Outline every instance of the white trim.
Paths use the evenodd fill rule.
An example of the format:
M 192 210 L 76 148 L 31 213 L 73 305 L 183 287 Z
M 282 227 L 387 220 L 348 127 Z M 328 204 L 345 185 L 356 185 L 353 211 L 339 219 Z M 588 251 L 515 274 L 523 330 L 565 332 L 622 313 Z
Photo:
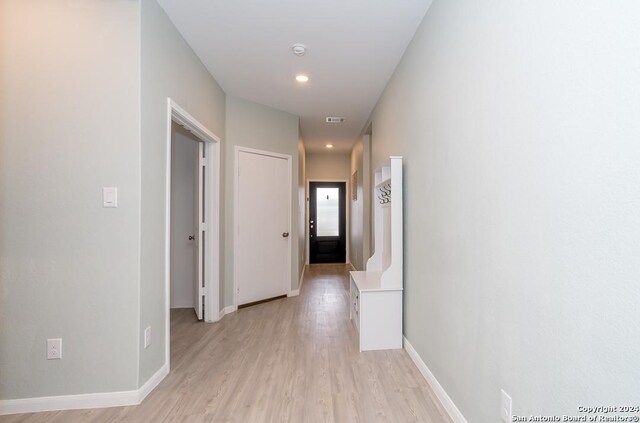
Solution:
M 237 295 L 238 289 L 237 275 L 238 261 L 238 239 L 237 235 L 239 230 L 239 197 L 238 193 L 239 183 L 239 174 L 238 169 L 240 152 L 255 154 L 284 159 L 287 160 L 288 168 L 289 191 L 288 200 L 288 219 L 289 229 L 288 231 L 291 235 L 292 221 L 292 165 L 293 165 L 292 156 L 284 154 L 261 150 L 240 146 L 234 146 L 234 184 L 233 188 L 234 198 L 233 239 L 233 304 L 237 309 L 238 301 Z M 289 238 L 286 269 L 288 269 L 289 277 L 286 292 L 291 292 L 292 245 L 291 236 Z
M 345 183 L 345 259 L 345 263 L 350 263 L 350 212 L 351 208 L 350 193 L 350 180 L 340 179 L 306 179 L 306 186 L 305 211 L 305 225 L 306 251 L 305 264 L 310 265 L 310 242 L 309 221 L 310 193 L 310 182 L 341 182 Z
M 235 155 L 237 158 L 237 155 L 240 151 L 245 152 L 272 157 L 287 159 L 290 163 L 292 159 L 291 155 L 284 154 L 263 150 L 256 149 L 242 146 L 235 146 L 234 151 L 235 149 Z M 237 166 L 236 169 L 237 171 Z
M 446 392 L 410 343 L 405 336 L 403 338 L 404 344 L 404 348 L 416 366 L 432 389 L 446 411 L 454 423 L 467 423 L 467 421 Z
M 170 98 L 167 98 L 172 120 L 187 128 L 198 138 L 207 142 L 217 143 L 221 142 L 220 138 L 210 131 L 196 119 Z
M 206 221 L 209 225 L 206 240 L 205 250 L 211 252 L 206 254 L 213 259 L 209 266 L 205 266 L 205 278 L 206 282 L 205 299 L 205 321 L 216 321 L 220 319 L 219 301 L 220 285 L 219 273 L 220 253 L 219 249 L 220 231 L 219 225 L 220 221 L 220 139 L 170 98 L 167 98 L 166 141 L 165 188 L 165 286 L 164 300 L 165 320 L 165 365 L 170 371 L 170 234 L 171 212 L 171 161 L 172 121 L 185 127 L 204 143 L 207 168 L 213 170 L 208 172 L 205 185 L 207 190 L 205 209 L 209 211 Z
M 230 314 L 236 311 L 237 311 L 237 306 L 233 305 L 229 306 L 228 306 L 223 309 L 220 314 L 220 318 L 224 317 L 225 315 Z
M 137 139 L 140 141 L 137 143 L 138 157 L 138 197 L 137 206 L 138 214 L 137 249 L 137 302 L 136 325 L 138 329 L 138 333 L 136 345 L 136 353 L 137 357 L 136 364 L 136 386 L 140 386 L 140 374 L 141 360 L 144 332 L 141 325 L 142 317 L 142 258 L 143 216 L 142 212 L 143 208 L 143 197 L 142 193 L 143 179 L 143 152 L 142 124 L 137 124 Z M 142 109 L 142 84 L 138 84 L 138 90 L 137 95 L 138 101 L 138 110 Z M 138 60 L 137 77 L 140 82 L 142 76 L 142 68 L 141 64 L 142 60 Z M 140 36 L 137 41 L 138 52 L 142 50 L 142 37 Z M 142 22 L 142 13 L 138 13 L 138 24 L 141 28 Z M 140 11 L 142 7 L 140 4 L 138 7 Z M 0 415 L 2 408 L 0 405 Z M 138 118 L 140 122 L 142 118 Z
M 352 271 L 356 271 L 357 270 L 353 264 L 354 263 L 349 262 L 348 265 L 351 267 Z
M 300 278 L 299 281 L 298 289 L 294 290 L 291 290 L 287 295 L 287 297 L 292 297 L 297 296 L 301 293 L 300 292 L 304 279 L 304 275 L 306 270 L 307 264 L 303 265 L 303 270 Z
M 306 264 L 303 265 L 303 270 L 301 275 L 300 278 L 299 282 L 298 291 L 300 291 L 302 287 L 304 280 L 305 273 L 308 265 Z
M 137 405 L 139 395 L 137 390 L 116 392 L 84 394 L 32 398 L 8 400 L 0 400 L 0 415 L 49 411 L 95 408 L 104 408 L 108 407 Z
M 56 396 L 6 400 L 0 400 L 0 415 L 4 415 L 50 411 L 101 408 L 136 405 L 140 404 L 159 384 L 167 375 L 169 372 L 168 364 L 160 368 L 139 390 L 71 395 Z
M 164 365 L 150 378 L 147 381 L 143 386 L 138 389 L 138 404 L 142 402 L 161 382 L 169 373 L 169 365 L 168 363 Z

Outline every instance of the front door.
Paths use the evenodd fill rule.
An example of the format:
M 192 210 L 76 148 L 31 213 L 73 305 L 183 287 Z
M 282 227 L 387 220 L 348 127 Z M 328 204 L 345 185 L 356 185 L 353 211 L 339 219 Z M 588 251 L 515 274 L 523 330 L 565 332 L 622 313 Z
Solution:
M 243 305 L 258 302 L 288 294 L 291 285 L 290 254 L 290 214 L 291 200 L 290 159 L 273 153 L 237 150 L 237 202 L 236 251 L 235 266 L 237 289 L 237 305 Z
M 346 237 L 345 182 L 310 182 L 309 187 L 310 191 L 309 202 L 309 219 L 310 251 L 309 255 L 310 263 L 346 263 Z

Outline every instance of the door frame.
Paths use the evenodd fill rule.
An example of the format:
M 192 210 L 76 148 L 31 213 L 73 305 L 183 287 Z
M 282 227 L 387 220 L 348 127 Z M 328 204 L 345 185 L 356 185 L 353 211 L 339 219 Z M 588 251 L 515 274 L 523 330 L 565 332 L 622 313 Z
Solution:
M 207 226 L 206 230 L 207 234 L 204 246 L 207 253 L 205 264 L 205 322 L 214 322 L 220 320 L 219 290 L 220 280 L 220 227 L 220 138 L 212 132 L 170 98 L 167 98 L 166 133 L 165 196 L 165 282 L 164 304 L 165 314 L 165 361 L 169 366 L 170 356 L 170 250 L 171 240 L 170 236 L 171 218 L 171 164 L 172 122 L 176 122 L 190 131 L 199 141 L 203 142 L 206 160 L 205 167 L 212 170 L 207 172 L 205 182 L 205 205 Z
M 311 178 L 306 180 L 306 191 L 307 195 L 305 203 L 306 203 L 305 212 L 305 233 L 306 251 L 305 264 L 310 265 L 310 233 L 309 229 L 310 207 L 310 182 L 341 182 L 345 183 L 345 239 L 345 264 L 351 264 L 349 251 L 350 247 L 350 204 L 351 200 L 350 193 L 350 181 L 345 179 L 319 179 Z
M 234 188 L 233 186 L 234 198 L 233 231 L 233 303 L 234 307 L 238 307 L 238 283 L 237 276 L 239 243 L 237 235 L 239 230 L 239 156 L 241 152 L 278 158 L 287 160 L 288 176 L 288 197 L 287 217 L 289 237 L 287 252 L 287 259 L 288 281 L 287 292 L 289 297 L 292 291 L 292 271 L 291 267 L 292 259 L 291 255 L 292 249 L 292 240 L 294 237 L 291 215 L 292 217 L 292 156 L 284 154 L 235 145 L 234 150 Z

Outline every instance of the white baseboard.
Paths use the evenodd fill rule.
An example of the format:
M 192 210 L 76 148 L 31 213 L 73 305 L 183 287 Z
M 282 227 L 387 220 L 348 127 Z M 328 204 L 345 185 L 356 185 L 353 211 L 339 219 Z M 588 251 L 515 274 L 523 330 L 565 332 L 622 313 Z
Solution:
M 303 267 L 303 270 L 300 277 L 298 291 L 300 291 L 302 287 L 304 280 L 305 273 L 308 265 L 306 263 Z
M 294 290 L 291 290 L 287 295 L 287 297 L 291 297 L 298 296 L 300 293 L 304 279 L 305 272 L 307 267 L 306 263 L 303 267 L 303 270 L 300 277 L 299 282 L 298 289 Z
M 0 400 L 0 415 L 76 409 L 105 408 L 111 407 L 137 405 L 141 403 L 149 393 L 153 391 L 169 372 L 169 365 L 164 365 L 138 390 L 70 395 L 4 400 Z
M 221 310 L 220 315 L 220 319 L 226 315 L 234 312 L 237 311 L 237 306 L 235 305 L 230 305 L 232 306 L 228 306 Z
M 0 415 L 5 415 L 14 414 L 62 410 L 96 408 L 101 408 L 134 405 L 138 404 L 139 394 L 137 390 L 127 391 L 56 396 L 6 400 L 0 400 Z
M 166 362 L 143 386 L 138 389 L 138 404 L 142 402 L 160 383 L 169 373 L 169 366 Z
M 412 346 L 405 336 L 403 338 L 404 344 L 404 348 L 427 382 L 431 387 L 454 423 L 467 423 L 467 421 L 446 392 L 426 365 L 417 352 Z

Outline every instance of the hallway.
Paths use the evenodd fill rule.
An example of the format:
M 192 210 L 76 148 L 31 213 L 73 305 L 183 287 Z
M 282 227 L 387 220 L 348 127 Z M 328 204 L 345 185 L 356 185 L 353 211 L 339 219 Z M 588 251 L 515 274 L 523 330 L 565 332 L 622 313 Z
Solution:
M 177 309 L 171 316 L 171 373 L 140 406 L 27 414 L 0 417 L 2 422 L 170 422 L 174 421 L 193 422 L 356 422 L 448 422 L 429 387 L 404 350 L 359 353 L 353 327 L 348 316 L 348 267 L 344 265 L 312 265 L 307 268 L 300 296 L 275 301 L 243 309 L 225 317 L 217 324 L 197 323 L 191 309 Z

